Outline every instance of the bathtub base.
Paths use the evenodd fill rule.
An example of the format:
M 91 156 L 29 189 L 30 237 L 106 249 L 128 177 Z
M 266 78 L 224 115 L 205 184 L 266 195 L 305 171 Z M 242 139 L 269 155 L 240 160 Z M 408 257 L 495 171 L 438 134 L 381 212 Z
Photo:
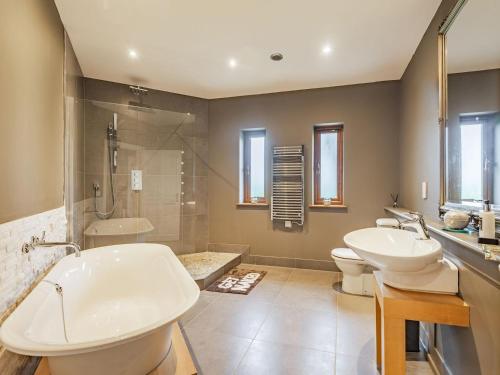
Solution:
M 47 357 L 51 375 L 143 375 L 149 373 L 161 364 L 163 368 L 173 370 L 164 373 L 169 374 L 174 374 L 176 366 L 176 356 L 172 344 L 172 324 L 168 324 L 136 340 L 105 349 L 98 349 L 95 351 L 85 353 L 62 356 L 55 356 Z

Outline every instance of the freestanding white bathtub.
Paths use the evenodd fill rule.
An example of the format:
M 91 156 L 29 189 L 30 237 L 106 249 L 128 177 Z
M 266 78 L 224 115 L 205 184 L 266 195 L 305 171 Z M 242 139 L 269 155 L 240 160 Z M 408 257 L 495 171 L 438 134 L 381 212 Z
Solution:
M 172 324 L 198 300 L 199 288 L 168 246 L 155 244 L 127 244 L 102 247 L 83 251 L 80 258 L 72 254 L 62 258 L 4 323 L 0 329 L 0 340 L 8 350 L 25 355 L 47 356 L 52 375 L 75 375 L 120 374 L 143 375 L 149 372 L 170 355 Z M 58 292 L 55 284 L 61 285 L 62 291 Z

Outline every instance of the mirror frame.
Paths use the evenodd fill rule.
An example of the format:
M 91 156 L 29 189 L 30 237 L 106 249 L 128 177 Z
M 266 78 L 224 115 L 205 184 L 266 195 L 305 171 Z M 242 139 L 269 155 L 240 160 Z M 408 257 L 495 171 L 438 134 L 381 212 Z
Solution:
M 452 210 L 462 210 L 477 216 L 478 208 L 470 205 L 448 202 L 447 199 L 447 186 L 446 175 L 447 171 L 446 158 L 446 127 L 448 119 L 448 88 L 446 50 L 446 35 L 456 18 L 460 13 L 464 6 L 467 4 L 468 0 L 458 0 L 456 4 L 440 26 L 438 34 L 438 67 L 439 89 L 439 120 L 440 154 L 440 191 L 439 216 L 441 216 L 447 211 Z M 492 204 L 492 209 L 497 217 L 497 222 L 500 222 L 499 211 Z

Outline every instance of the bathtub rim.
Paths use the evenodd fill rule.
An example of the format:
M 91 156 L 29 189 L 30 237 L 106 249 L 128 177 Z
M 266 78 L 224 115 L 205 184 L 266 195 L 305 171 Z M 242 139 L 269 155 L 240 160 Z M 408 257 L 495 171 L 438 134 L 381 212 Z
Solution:
M 10 351 L 23 355 L 40 356 L 52 356 L 71 355 L 96 351 L 124 344 L 146 336 L 166 325 L 172 324 L 176 321 L 196 303 L 200 295 L 200 289 L 172 250 L 168 246 L 154 243 L 135 243 L 127 244 L 112 245 L 94 248 L 82 251 L 81 257 L 90 256 L 96 252 L 111 248 L 138 247 L 149 246 L 166 249 L 169 253 L 168 257 L 172 259 L 177 271 L 186 276 L 190 294 L 184 304 L 180 305 L 170 314 L 165 319 L 161 319 L 151 324 L 120 335 L 102 339 L 72 343 L 57 344 L 35 341 L 26 336 L 23 331 L 16 330 L 15 313 L 22 305 L 37 297 L 36 293 L 46 293 L 47 287 L 40 281 L 3 323 L 0 327 L 0 344 Z M 75 254 L 69 254 L 59 260 L 50 271 L 42 280 L 51 280 L 51 275 L 56 276 L 65 269 L 63 267 Z

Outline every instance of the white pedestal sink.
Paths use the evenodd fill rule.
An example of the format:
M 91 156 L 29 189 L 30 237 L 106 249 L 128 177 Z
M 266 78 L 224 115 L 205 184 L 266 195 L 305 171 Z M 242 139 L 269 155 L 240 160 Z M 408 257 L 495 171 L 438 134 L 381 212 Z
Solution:
M 438 293 L 454 294 L 458 292 L 458 269 L 453 263 L 443 257 L 441 245 L 436 239 L 421 239 L 417 233 L 404 230 L 385 228 L 367 228 L 351 232 L 344 236 L 344 242 L 362 258 L 381 270 L 384 283 L 394 287 L 407 290 Z

